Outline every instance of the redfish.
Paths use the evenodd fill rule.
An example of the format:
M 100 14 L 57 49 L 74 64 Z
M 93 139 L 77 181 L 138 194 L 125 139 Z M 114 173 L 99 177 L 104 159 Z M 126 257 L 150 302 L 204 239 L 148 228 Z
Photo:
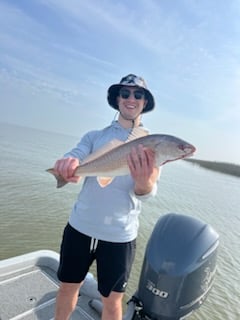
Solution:
M 105 187 L 117 176 L 121 176 L 131 174 L 127 163 L 127 157 L 131 152 L 132 148 L 137 148 L 140 144 L 144 148 L 151 149 L 155 155 L 155 165 L 158 167 L 172 161 L 192 156 L 196 149 L 193 145 L 181 139 L 174 136 L 163 134 L 149 134 L 151 135 L 146 135 L 127 142 L 123 142 L 118 140 L 113 140 L 104 147 L 94 153 L 91 154 L 75 169 L 74 176 L 88 177 L 89 176 L 96 176 L 100 186 Z M 57 189 L 68 183 L 59 175 L 55 173 L 54 169 L 48 169 L 47 171 L 53 174 L 57 180 Z

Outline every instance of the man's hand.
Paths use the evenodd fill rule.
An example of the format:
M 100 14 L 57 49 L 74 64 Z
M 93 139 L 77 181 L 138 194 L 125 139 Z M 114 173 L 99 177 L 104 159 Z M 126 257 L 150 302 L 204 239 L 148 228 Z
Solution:
M 77 183 L 81 178 L 82 177 L 74 176 L 75 169 L 79 166 L 79 160 L 75 158 L 62 158 L 64 159 L 57 160 L 54 167 L 54 172 L 58 174 L 63 177 L 64 180 L 68 182 L 72 182 Z
M 153 187 L 157 180 L 159 175 L 159 169 L 155 165 L 155 156 L 154 152 L 150 149 L 144 148 L 141 144 L 137 148 L 133 148 L 130 154 L 127 159 L 130 172 L 135 182 L 134 192 L 138 195 L 143 195 L 151 192 Z

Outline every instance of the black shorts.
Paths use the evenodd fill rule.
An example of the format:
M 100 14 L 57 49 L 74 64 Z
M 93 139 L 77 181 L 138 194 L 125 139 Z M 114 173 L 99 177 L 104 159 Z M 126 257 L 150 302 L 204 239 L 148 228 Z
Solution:
M 64 230 L 60 253 L 60 263 L 58 271 L 58 277 L 60 281 L 71 283 L 79 283 L 83 281 L 93 261 L 96 260 L 97 269 L 98 287 L 99 292 L 105 297 L 108 297 L 111 291 L 124 292 L 126 287 L 135 255 L 136 247 L 136 239 L 130 242 L 122 243 L 109 242 L 95 239 L 81 233 L 76 230 L 68 223 Z

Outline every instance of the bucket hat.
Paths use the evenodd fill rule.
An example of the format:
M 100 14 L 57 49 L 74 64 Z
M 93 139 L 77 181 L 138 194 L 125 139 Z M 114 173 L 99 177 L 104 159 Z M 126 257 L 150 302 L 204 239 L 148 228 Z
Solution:
M 129 86 L 138 87 L 143 89 L 145 94 L 145 99 L 148 101 L 145 107 L 142 112 L 143 113 L 149 112 L 149 111 L 153 110 L 153 109 L 155 105 L 154 98 L 152 94 L 147 88 L 146 84 L 143 78 L 135 75 L 134 74 L 130 74 L 120 79 L 120 83 L 111 85 L 108 90 L 108 92 L 107 99 L 110 106 L 117 110 L 119 110 L 119 108 L 117 102 L 117 97 L 119 94 L 119 90 L 124 86 Z

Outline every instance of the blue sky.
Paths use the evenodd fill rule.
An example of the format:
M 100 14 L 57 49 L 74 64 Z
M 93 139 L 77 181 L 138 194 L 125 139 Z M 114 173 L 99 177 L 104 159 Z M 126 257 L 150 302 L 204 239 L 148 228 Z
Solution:
M 194 144 L 197 149 L 196 158 L 217 161 L 240 163 L 240 0 L 141 0 L 135 1 L 121 0 L 20 0 L 0 0 L 0 101 L 1 121 L 79 136 L 89 130 L 106 126 L 111 122 L 116 112 L 108 106 L 106 99 L 107 88 L 130 72 L 143 76 L 156 101 L 156 109 L 143 117 L 143 123 L 154 133 L 165 133 L 175 135 Z

